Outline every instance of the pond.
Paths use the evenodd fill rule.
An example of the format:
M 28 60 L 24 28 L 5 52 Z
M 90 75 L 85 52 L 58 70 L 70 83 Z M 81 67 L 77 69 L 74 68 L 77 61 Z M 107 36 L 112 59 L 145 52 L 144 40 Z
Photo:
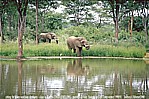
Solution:
M 34 60 L 22 61 L 18 62 L 16 61 L 1 61 L 0 68 L 0 99 L 133 99 L 149 99 L 149 64 L 142 60 L 106 59 L 49 59 L 47 60 Z

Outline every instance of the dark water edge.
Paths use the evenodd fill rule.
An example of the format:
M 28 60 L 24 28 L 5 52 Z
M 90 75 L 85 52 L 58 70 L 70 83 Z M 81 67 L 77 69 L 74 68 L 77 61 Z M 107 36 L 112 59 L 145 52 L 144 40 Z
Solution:
M 76 98 L 83 99 L 104 99 L 108 98 L 114 99 L 118 98 L 119 99 L 128 99 L 132 98 L 137 99 L 148 99 L 149 91 L 148 93 L 149 81 L 149 65 L 144 60 L 138 59 L 133 60 L 127 59 L 107 59 L 103 58 L 99 59 L 89 58 L 79 58 L 63 59 L 52 59 L 24 60 L 20 61 L 12 60 L 1 60 L 0 71 L 0 99 L 11 98 L 11 99 L 20 98 L 33 99 L 31 98 L 38 99 L 56 99 L 54 98 L 63 99 L 78 99 Z

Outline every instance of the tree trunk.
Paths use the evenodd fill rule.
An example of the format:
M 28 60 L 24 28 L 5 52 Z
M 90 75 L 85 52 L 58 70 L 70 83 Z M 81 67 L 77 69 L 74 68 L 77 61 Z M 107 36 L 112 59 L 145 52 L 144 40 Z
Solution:
M 133 22 L 134 18 L 133 11 L 132 12 L 130 24 L 130 40 L 132 40 L 132 36 L 133 26 Z
M 41 21 L 41 28 L 43 32 L 44 29 L 44 16 L 43 14 Z
M 19 0 L 14 0 L 15 3 L 17 7 L 19 17 L 18 18 L 18 54 L 17 59 L 20 60 L 23 56 L 23 38 L 22 40 L 24 31 L 25 25 L 25 21 L 27 8 L 28 4 L 28 0 L 24 0 L 24 2 L 22 2 Z
M 0 44 L 3 43 L 3 39 L 2 26 L 2 16 L 0 14 Z
M 131 27 L 131 20 L 129 18 L 128 23 L 128 33 L 130 33 Z
M 144 2 L 142 3 L 144 7 L 142 9 L 142 16 L 143 14 L 142 19 L 144 28 L 146 35 L 146 43 L 149 43 L 149 39 L 148 28 L 148 22 L 149 14 L 149 10 L 146 10 L 148 6 L 148 2 Z
M 144 29 L 146 36 L 146 44 L 147 42 L 148 44 L 149 40 L 148 27 L 148 22 L 147 17 L 148 19 L 149 15 L 145 16 L 145 14 L 143 18 L 142 16 L 143 21 Z
M 19 21 L 18 24 L 19 22 L 18 27 L 18 54 L 17 58 L 20 59 L 23 57 L 23 38 L 22 40 L 24 31 L 25 21 L 25 16 L 21 17 L 23 18 L 19 17 Z
M 38 0 L 36 0 L 36 46 L 38 43 Z
M 146 23 L 145 21 L 144 25 L 146 36 L 146 43 L 148 43 L 149 42 L 149 38 L 148 29 L 148 20 L 146 20 Z
M 116 1 L 116 5 L 113 1 L 109 1 L 111 5 L 113 17 L 113 19 L 115 26 L 115 42 L 118 43 L 118 39 L 119 25 L 118 26 L 119 19 L 119 11 L 120 5 L 119 7 L 118 1 Z
M 24 18 L 24 34 L 26 31 L 26 16 L 24 16 L 25 20 Z
M 118 31 L 119 33 L 118 24 L 118 18 L 116 18 L 115 25 L 115 34 L 116 42 L 118 42 Z

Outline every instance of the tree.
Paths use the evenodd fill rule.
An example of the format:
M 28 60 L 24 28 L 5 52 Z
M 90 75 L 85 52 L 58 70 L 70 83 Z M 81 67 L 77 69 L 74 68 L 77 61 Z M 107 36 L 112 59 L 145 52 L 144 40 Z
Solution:
M 149 7 L 149 1 L 147 0 L 141 0 L 143 1 L 138 1 L 139 4 L 140 2 L 141 9 L 142 19 L 145 31 L 146 35 L 146 42 L 149 42 L 149 35 L 148 31 L 149 25 L 148 27 L 149 19 L 149 9 L 148 11 Z
M 91 13 L 88 13 L 91 9 L 90 5 L 94 4 L 93 3 L 93 1 L 85 0 L 71 0 L 69 1 L 63 1 L 63 4 L 66 6 L 65 11 L 65 12 L 68 16 L 68 20 L 70 20 L 72 24 L 72 25 L 76 25 L 77 26 L 84 22 L 90 22 L 88 21 L 92 19 L 91 16 L 92 16 Z
M 130 34 L 130 39 L 132 36 L 132 34 L 133 28 L 138 31 L 142 30 L 143 29 L 142 26 L 142 22 L 143 22 L 144 29 L 146 34 L 146 42 L 148 38 L 148 21 L 149 13 L 148 15 L 149 11 L 147 10 L 149 7 L 149 2 L 146 0 L 140 0 L 142 1 L 138 0 L 126 0 L 128 1 L 124 3 L 123 12 L 124 12 L 123 17 L 124 18 L 125 18 L 124 20 L 129 18 L 128 22 L 127 20 L 128 26 L 128 30 Z M 135 14 L 139 15 L 137 17 L 133 15 Z M 141 23 L 140 20 L 142 16 L 142 21 Z M 132 26 L 135 25 L 135 27 Z M 134 22 L 135 20 L 135 24 Z
M 47 12 L 45 15 L 44 21 L 45 19 L 45 25 L 47 29 L 48 30 L 52 31 L 60 29 L 62 29 L 63 25 L 64 27 L 64 22 L 61 20 L 64 19 L 64 16 L 60 15 L 62 14 L 57 13 Z
M 1 10 L 0 8 L 0 43 L 3 43 L 3 39 L 2 26 L 2 15 L 4 11 L 4 8 L 7 2 L 5 1 L 1 1 L 0 6 Z
M 38 0 L 36 0 L 36 44 L 38 44 Z
M 119 23 L 118 25 L 119 21 L 119 18 L 120 8 L 122 4 L 123 4 L 125 0 L 108 0 L 108 1 L 110 5 L 113 17 L 113 19 L 115 26 L 115 34 L 116 42 L 118 42 L 118 37 L 119 27 Z
M 96 20 L 95 23 L 97 27 L 98 28 L 102 26 L 103 25 L 112 23 L 111 22 L 111 17 L 110 12 L 109 14 L 110 9 L 107 4 L 102 3 L 104 2 L 98 1 L 97 3 L 92 6 L 92 10 L 98 15 L 98 19 L 93 19 Z
M 3 39 L 2 26 L 2 13 L 3 13 L 1 9 L 0 11 L 0 43 L 3 43 Z
M 0 9 L 1 7 L 0 12 L 0 43 L 4 43 L 3 42 L 4 37 L 3 32 L 2 28 L 3 30 L 3 21 L 4 13 L 9 11 L 6 9 L 8 9 L 10 5 L 9 4 L 11 3 L 10 0 L 2 0 L 0 4 Z
M 17 58 L 20 59 L 23 57 L 23 39 L 22 39 L 24 31 L 25 23 L 26 13 L 28 4 L 28 0 L 21 0 L 23 1 L 17 0 L 13 0 L 17 8 L 18 14 L 19 14 L 18 21 L 18 54 Z
M 130 19 L 128 22 L 128 27 L 130 35 L 130 39 L 132 40 L 132 33 L 133 29 L 134 17 L 134 13 L 135 7 L 133 1 L 129 1 L 127 2 L 129 9 L 128 7 L 130 14 L 131 12 Z M 130 3 L 129 4 L 129 2 L 130 2 Z M 127 10 L 127 7 L 126 8 Z

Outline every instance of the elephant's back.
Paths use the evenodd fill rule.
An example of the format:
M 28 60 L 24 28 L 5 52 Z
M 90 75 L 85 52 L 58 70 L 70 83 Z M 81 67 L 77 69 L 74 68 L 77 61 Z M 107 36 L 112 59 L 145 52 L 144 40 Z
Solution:
M 73 42 L 74 41 L 76 37 L 72 36 L 70 36 L 69 38 L 68 36 L 67 42 Z
M 46 38 L 47 33 L 40 33 L 40 35 L 39 36 L 43 38 Z

